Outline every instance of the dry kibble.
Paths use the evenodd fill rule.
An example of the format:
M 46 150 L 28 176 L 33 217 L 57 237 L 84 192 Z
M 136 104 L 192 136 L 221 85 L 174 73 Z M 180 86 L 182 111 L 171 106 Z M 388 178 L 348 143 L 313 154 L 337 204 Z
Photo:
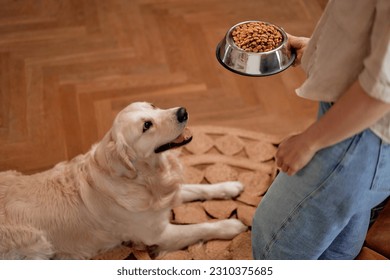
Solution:
M 280 45 L 283 39 L 283 36 L 275 26 L 262 22 L 250 22 L 239 25 L 235 28 L 232 33 L 233 39 L 235 44 L 242 49 L 249 52 L 266 52 L 276 48 Z

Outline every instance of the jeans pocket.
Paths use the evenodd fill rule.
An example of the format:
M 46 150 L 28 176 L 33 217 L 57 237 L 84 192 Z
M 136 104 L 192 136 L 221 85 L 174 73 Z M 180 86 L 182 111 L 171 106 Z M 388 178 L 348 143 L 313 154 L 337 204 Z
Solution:
M 370 189 L 374 191 L 389 192 L 390 195 L 390 144 L 388 144 L 382 143 L 379 152 L 374 178 Z
M 306 178 L 306 181 L 314 182 L 312 184 L 320 189 L 327 185 L 331 185 L 334 180 L 337 180 L 340 175 L 355 157 L 357 148 L 363 134 L 358 134 L 339 143 L 319 151 L 315 155 L 308 165 L 306 166 L 297 173 L 298 176 Z

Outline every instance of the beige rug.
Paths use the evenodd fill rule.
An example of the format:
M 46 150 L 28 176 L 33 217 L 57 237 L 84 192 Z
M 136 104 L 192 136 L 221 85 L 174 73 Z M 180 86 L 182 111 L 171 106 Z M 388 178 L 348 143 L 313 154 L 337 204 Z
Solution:
M 244 192 L 234 200 L 218 200 L 201 202 L 201 201 L 187 203 L 172 210 L 172 223 L 183 224 L 188 224 L 204 222 L 211 222 L 216 219 L 237 218 L 249 226 L 249 230 L 239 235 L 232 240 L 214 240 L 207 242 L 193 245 L 183 250 L 172 252 L 160 257 L 159 259 L 180 260 L 201 260 L 216 259 L 220 260 L 243 259 L 252 259 L 250 233 L 252 219 L 256 208 L 277 173 L 275 166 L 274 157 L 276 150 L 276 145 L 282 140 L 282 136 L 272 136 L 250 131 L 233 128 L 210 126 L 198 126 L 190 128 L 194 137 L 192 142 L 180 150 L 180 156 L 185 166 L 185 183 L 214 183 L 232 180 L 240 180 L 245 186 Z M 139 259 L 146 260 L 151 258 L 146 251 L 138 251 L 128 247 L 122 246 L 96 257 L 95 259 Z

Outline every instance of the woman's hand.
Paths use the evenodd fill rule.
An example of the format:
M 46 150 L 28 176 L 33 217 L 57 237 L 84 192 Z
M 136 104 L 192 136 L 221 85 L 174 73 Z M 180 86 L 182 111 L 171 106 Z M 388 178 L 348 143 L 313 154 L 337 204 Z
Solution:
M 276 155 L 276 163 L 278 168 L 289 175 L 293 175 L 305 166 L 313 157 L 317 151 L 312 142 L 302 133 L 290 137 L 284 140 L 279 146 Z
M 296 56 L 295 60 L 294 61 L 293 66 L 297 66 L 301 64 L 301 62 L 302 56 L 305 50 L 310 39 L 311 38 L 303 37 L 298 37 L 288 34 L 287 33 L 288 41 L 288 48 L 291 49 L 295 50 Z

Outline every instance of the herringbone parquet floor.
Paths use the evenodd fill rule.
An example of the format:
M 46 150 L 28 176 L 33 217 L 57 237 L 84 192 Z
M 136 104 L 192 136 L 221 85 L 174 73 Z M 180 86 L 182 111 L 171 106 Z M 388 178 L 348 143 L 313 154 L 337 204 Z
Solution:
M 0 0 L 0 170 L 15 169 L 25 172 L 32 172 L 45 169 L 85 151 L 105 133 L 117 112 L 133 101 L 147 100 L 162 108 L 178 106 L 186 106 L 190 114 L 190 125 L 209 124 L 244 128 L 269 133 L 286 134 L 302 129 L 315 118 L 316 104 L 296 97 L 293 90 L 304 80 L 304 73 L 299 69 L 291 68 L 280 74 L 265 78 L 242 77 L 229 72 L 219 65 L 215 57 L 215 47 L 229 27 L 238 22 L 251 19 L 258 19 L 278 24 L 291 34 L 310 36 L 327 0 L 242 0 L 26 0 Z

